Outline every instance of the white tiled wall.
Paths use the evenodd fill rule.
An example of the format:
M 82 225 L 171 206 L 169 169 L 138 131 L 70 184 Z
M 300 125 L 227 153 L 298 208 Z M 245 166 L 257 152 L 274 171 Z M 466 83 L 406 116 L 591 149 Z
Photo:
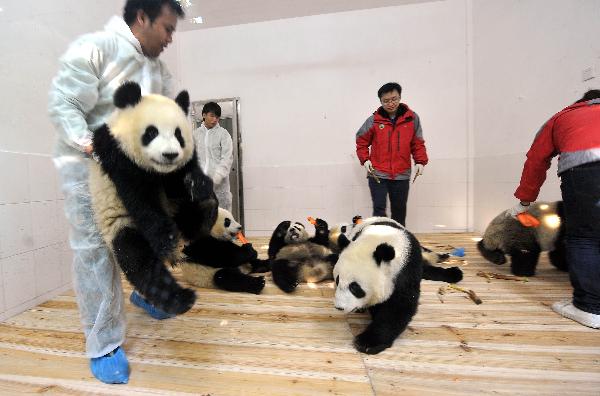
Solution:
M 0 35 L 5 38 L 0 42 L 0 84 L 2 91 L 0 104 L 0 321 L 39 303 L 71 286 L 70 268 L 72 255 L 68 247 L 66 222 L 63 212 L 63 199 L 58 187 L 57 175 L 51 157 L 55 134 L 47 116 L 47 94 L 51 80 L 57 70 L 58 58 L 66 49 L 68 44 L 80 34 L 100 29 L 112 14 L 121 14 L 123 2 L 119 0 L 85 3 L 71 0 L 35 1 L 4 1 L 0 8 Z

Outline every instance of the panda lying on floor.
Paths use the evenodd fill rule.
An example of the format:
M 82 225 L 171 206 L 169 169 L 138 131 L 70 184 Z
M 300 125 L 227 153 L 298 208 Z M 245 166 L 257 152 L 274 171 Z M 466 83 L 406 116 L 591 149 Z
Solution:
M 261 266 L 262 261 L 257 259 L 257 253 L 250 243 L 239 246 L 234 243 L 237 235 L 243 227 L 234 219 L 232 214 L 223 208 L 219 208 L 217 218 L 210 231 L 210 235 L 198 238 L 183 248 L 183 261 L 179 264 L 182 269 L 182 276 L 184 280 L 198 287 L 209 288 L 218 288 L 229 291 L 260 294 L 266 284 L 263 276 L 249 276 L 249 272 L 265 272 L 269 269 Z
M 354 339 L 354 345 L 358 351 L 369 354 L 376 354 L 391 346 L 396 338 L 401 334 L 416 313 L 420 294 L 420 284 L 423 273 L 421 249 L 419 243 L 415 237 L 397 222 L 385 218 L 377 221 L 365 221 L 353 227 L 348 236 L 350 242 L 340 254 L 333 271 L 336 285 L 335 298 L 335 307 L 346 312 L 353 312 L 368 309 L 372 320 L 365 330 Z
M 505 254 L 511 257 L 511 271 L 514 275 L 523 276 L 534 276 L 541 251 L 548 251 L 550 262 L 558 269 L 564 271 L 568 270 L 565 254 L 564 239 L 564 224 L 562 220 L 562 201 L 555 202 L 533 202 L 527 212 L 537 218 L 540 222 L 539 227 L 526 227 L 517 220 L 503 212 L 494 218 L 486 228 L 482 240 L 478 242 L 477 247 L 482 256 L 489 261 L 496 264 L 504 264 L 506 260 Z
M 274 283 L 282 290 L 288 293 L 293 292 L 299 283 L 307 282 L 316 283 L 326 280 L 333 280 L 332 271 L 339 254 L 350 243 L 349 236 L 357 224 L 344 224 L 336 226 L 329 230 L 327 222 L 321 219 L 315 219 L 315 234 L 311 239 L 303 224 L 297 222 L 283 221 L 275 229 L 270 240 L 268 253 L 271 264 Z M 447 256 L 438 254 L 427 249 L 421 248 L 429 252 L 423 254 L 423 279 L 452 283 L 461 282 L 463 275 L 459 267 L 443 268 L 432 265 L 445 260 Z M 377 222 L 393 222 L 402 228 L 402 226 L 386 217 L 373 217 L 363 221 L 369 224 Z

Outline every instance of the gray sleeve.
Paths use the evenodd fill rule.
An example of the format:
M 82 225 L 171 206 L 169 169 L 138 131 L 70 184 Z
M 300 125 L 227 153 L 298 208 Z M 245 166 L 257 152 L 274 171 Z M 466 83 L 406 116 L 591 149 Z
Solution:
M 356 139 L 357 139 L 363 135 L 373 126 L 374 121 L 374 117 L 372 114 L 363 124 L 358 130 L 356 134 Z
M 412 112 L 414 113 L 414 136 L 420 139 L 423 139 L 423 133 L 421 125 L 420 118 L 417 114 L 417 113 Z

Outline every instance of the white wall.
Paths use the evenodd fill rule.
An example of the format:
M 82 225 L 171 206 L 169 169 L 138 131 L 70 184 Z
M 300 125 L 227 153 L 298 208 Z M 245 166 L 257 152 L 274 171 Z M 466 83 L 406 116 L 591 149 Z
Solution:
M 488 222 L 501 210 L 517 203 L 513 194 L 519 182 L 526 153 L 541 125 L 555 113 L 580 98 L 588 88 L 600 88 L 600 2 L 596 0 L 505 0 L 500 2 L 492 0 L 478 0 L 473 2 L 474 118 L 475 152 L 474 215 L 476 230 L 483 230 Z M 556 175 L 556 159 L 539 196 L 540 200 L 560 200 L 559 180 Z M 596 78 L 582 83 L 582 70 L 593 66 Z
M 47 116 L 47 94 L 51 80 L 57 70 L 58 58 L 77 35 L 101 28 L 110 15 L 121 12 L 121 0 L 83 3 L 79 0 L 23 0 L 2 2 L 0 16 L 0 84 L 2 90 L 0 113 L 0 219 L 0 321 L 51 297 L 70 286 L 71 255 L 67 240 L 67 226 L 63 211 L 63 202 L 51 157 L 55 134 Z
M 403 98 L 421 117 L 431 164 L 425 168 L 425 174 L 411 188 L 407 224 L 413 231 L 467 230 L 467 103 L 466 0 L 449 0 L 427 3 L 282 20 L 180 33 L 178 39 L 180 81 L 194 99 L 241 97 L 244 190 L 246 227 L 249 235 L 268 235 L 282 219 L 304 220 L 307 216 L 322 217 L 332 222 L 347 221 L 355 214 L 371 215 L 371 202 L 364 173 L 355 156 L 355 132 L 378 105 L 377 90 L 384 82 L 397 81 L 403 86 Z

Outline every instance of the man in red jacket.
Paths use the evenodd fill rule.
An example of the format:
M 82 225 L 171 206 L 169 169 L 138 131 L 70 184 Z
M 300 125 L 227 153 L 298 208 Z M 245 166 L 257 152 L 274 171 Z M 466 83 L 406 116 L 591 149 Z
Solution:
M 368 181 L 373 203 L 373 216 L 386 216 L 386 201 L 389 193 L 391 212 L 391 218 L 405 226 L 406 206 L 409 189 L 409 182 L 411 174 L 411 155 L 416 165 L 415 177 L 422 174 L 428 159 L 418 115 L 405 104 L 400 102 L 402 87 L 397 83 L 386 83 L 378 91 L 378 96 L 382 105 L 365 121 L 356 134 L 356 150 L 359 161 L 364 166 L 368 173 Z
M 572 301 L 554 303 L 552 309 L 563 316 L 593 328 L 600 328 L 600 90 L 590 90 L 578 101 L 555 115 L 545 123 L 536 136 L 527 156 L 519 186 L 514 195 L 521 201 L 508 212 L 514 216 L 527 210 L 531 202 L 536 200 L 553 157 L 560 153 L 558 163 L 558 174 L 561 178 L 561 190 L 564 203 L 565 216 L 565 245 L 571 283 L 574 289 Z

